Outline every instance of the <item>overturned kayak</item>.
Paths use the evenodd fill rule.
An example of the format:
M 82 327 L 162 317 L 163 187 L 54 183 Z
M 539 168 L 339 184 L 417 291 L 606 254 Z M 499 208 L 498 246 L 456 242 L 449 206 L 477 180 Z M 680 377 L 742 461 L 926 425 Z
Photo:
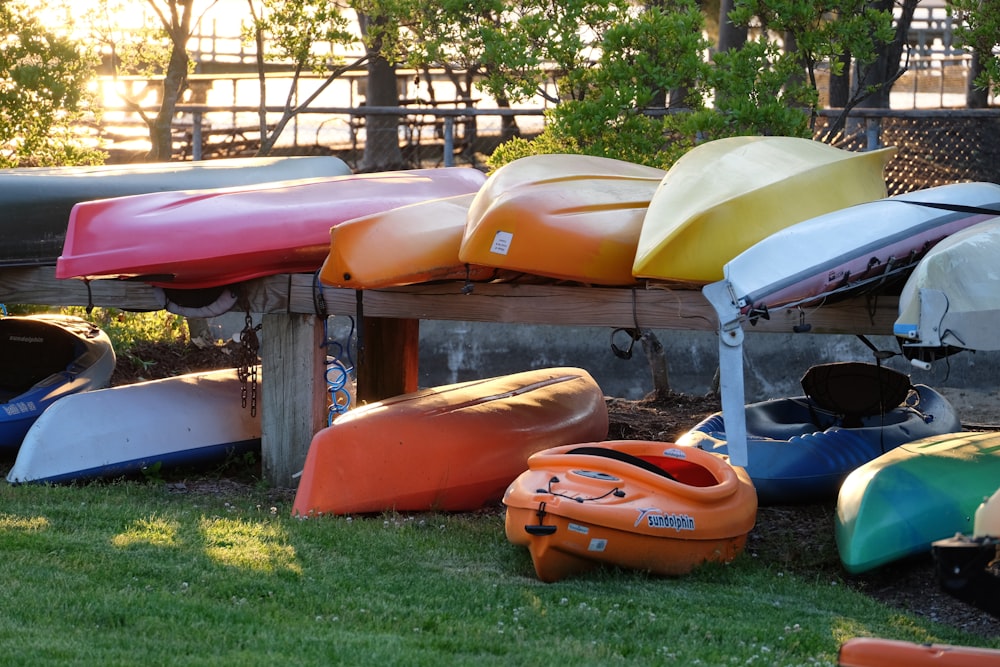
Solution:
M 528 459 L 529 469 L 516 478 L 503 497 L 506 507 L 505 532 L 509 542 L 529 548 L 537 578 L 550 583 L 605 565 L 641 570 L 659 575 L 684 575 L 705 562 L 730 562 L 741 552 L 756 519 L 757 503 L 754 488 L 744 470 L 729 465 L 722 458 L 695 448 L 660 442 L 628 441 L 606 441 L 561 446 L 536 453 Z
M 521 158 L 503 166 L 490 176 L 471 205 L 459 255 L 463 262 L 562 280 L 599 285 L 632 285 L 636 283 L 631 268 L 646 209 L 665 172 L 659 169 L 610 158 L 570 154 L 543 154 Z
M 838 667 L 944 667 L 1000 667 L 1000 650 L 968 646 L 934 643 L 922 643 L 871 637 L 856 637 L 841 644 L 838 655 Z
M 55 265 L 64 245 L 68 222 L 73 206 L 80 202 L 147 193 L 209 188 L 219 188 L 288 180 L 346 175 L 352 173 L 348 165 L 338 158 L 330 156 L 302 156 L 274 158 L 239 158 L 186 162 L 165 162 L 119 165 L 0 169 L 0 201 L 3 205 L 6 223 L 0 236 L 0 266 Z
M 949 235 L 934 246 L 919 262 L 909 276 L 900 294 L 899 315 L 894 324 L 894 333 L 901 341 L 904 351 L 914 351 L 924 348 L 937 349 L 956 348 L 974 350 L 1000 350 L 1000 339 L 994 334 L 1000 319 L 1000 277 L 994 270 L 1000 251 L 1000 217 L 992 217 Z M 1000 195 L 994 206 L 1000 214 Z
M 320 279 L 324 284 L 348 289 L 372 289 L 444 280 L 488 281 L 503 277 L 506 273 L 495 268 L 469 264 L 459 260 L 459 250 L 469 210 L 475 195 L 471 193 L 417 203 L 349 220 L 330 228 L 330 251 L 320 271 Z
M 923 257 L 943 239 L 996 215 L 990 209 L 1000 210 L 1000 185 L 982 182 L 948 184 L 857 205 L 804 221 L 777 232 L 751 247 L 726 264 L 724 287 L 734 306 L 747 318 L 766 317 L 769 309 L 803 307 L 830 302 L 879 289 L 895 280 L 897 289 Z
M 319 269 L 329 252 L 331 226 L 353 218 L 425 200 L 476 192 L 486 178 L 479 170 L 458 167 L 385 172 L 281 182 L 233 188 L 158 193 L 87 202 L 75 206 L 70 217 L 64 249 L 56 265 L 56 278 L 132 278 L 166 288 L 191 289 L 217 287 L 277 273 L 313 272 Z
M 312 438 L 293 505 L 293 514 L 304 517 L 322 514 L 371 513 L 385 511 L 471 511 L 500 500 L 506 487 L 526 467 L 529 454 L 556 445 L 607 438 L 608 414 L 602 391 L 587 371 L 576 368 L 548 368 L 425 389 L 362 406 L 341 415 Z
M 41 414 L 56 402 L 71 395 L 107 386 L 115 369 L 116 358 L 111 341 L 105 333 L 95 325 L 77 317 L 53 314 L 0 317 L 0 453 L 14 453 L 20 448 L 25 435 Z
M 723 266 L 741 252 L 779 230 L 804 220 L 859 203 L 885 198 L 887 192 L 882 170 L 895 153 L 895 147 L 866 152 L 850 152 L 813 140 L 791 137 L 755 137 L 743 136 L 706 142 L 689 151 L 668 170 L 650 203 L 643 222 L 632 271 L 636 277 L 699 285 L 723 279 Z
M 902 445 L 859 467 L 846 478 L 839 491 L 835 521 L 835 537 L 841 561 L 848 573 L 861 573 L 902 558 L 930 552 L 933 542 L 972 531 L 974 514 L 983 499 L 996 491 L 1000 472 L 1000 434 L 993 432 L 964 432 L 935 436 Z
M 235 369 L 191 374 L 92 391 L 68 397 L 57 402 L 38 419 L 29 431 L 7 478 L 10 483 L 63 482 L 125 475 L 152 466 L 189 465 L 224 459 L 228 456 L 260 450 L 261 434 L 259 415 L 241 402 L 242 384 Z

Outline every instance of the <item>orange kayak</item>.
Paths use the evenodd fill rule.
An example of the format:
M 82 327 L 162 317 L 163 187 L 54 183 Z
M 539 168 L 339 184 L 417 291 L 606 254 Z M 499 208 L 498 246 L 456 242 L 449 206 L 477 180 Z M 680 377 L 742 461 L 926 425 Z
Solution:
M 500 500 L 507 486 L 527 467 L 528 455 L 561 444 L 607 438 L 608 416 L 602 390 L 584 369 L 558 367 L 430 388 L 372 403 L 343 414 L 313 437 L 293 505 L 293 515 L 368 513 L 387 511 L 471 511 Z
M 544 154 L 521 158 L 503 166 L 489 177 L 472 204 L 459 254 L 461 261 L 564 280 L 599 285 L 635 285 L 632 266 L 646 210 L 666 171 L 615 159 L 582 155 Z
M 926 644 L 878 638 L 859 637 L 849 640 L 842 645 L 839 652 L 838 663 L 839 667 L 916 667 L 938 665 L 952 667 L 1000 667 L 1000 650 L 992 649 L 942 644 Z
M 529 547 L 538 579 L 551 583 L 604 564 L 647 571 L 659 575 L 684 575 L 706 561 L 729 562 L 740 553 L 755 522 L 757 507 L 756 493 L 745 471 L 706 451 L 671 443 L 621 440 L 562 446 L 539 452 L 528 459 L 529 468 L 510 485 L 503 500 L 507 508 L 505 531 L 510 543 Z
M 346 221 L 330 228 L 330 250 L 320 272 L 320 280 L 325 284 L 340 288 L 369 289 L 399 286 L 441 280 L 489 281 L 500 277 L 500 271 L 493 267 L 466 264 L 459 259 L 459 249 L 466 224 L 467 214 L 476 193 L 472 193 L 412 204 Z

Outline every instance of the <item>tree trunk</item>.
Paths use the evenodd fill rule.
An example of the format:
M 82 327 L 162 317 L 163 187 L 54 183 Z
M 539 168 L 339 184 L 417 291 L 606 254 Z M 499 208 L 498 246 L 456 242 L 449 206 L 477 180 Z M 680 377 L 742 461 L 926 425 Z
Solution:
M 160 108 L 156 115 L 149 123 L 149 129 L 151 148 L 147 156 L 148 161 L 169 161 L 172 156 L 172 124 L 176 108 L 187 86 L 189 58 L 186 45 L 191 34 L 192 6 L 190 0 L 171 0 L 171 8 L 170 19 L 161 14 L 164 29 L 168 35 L 171 42 L 171 53 L 162 85 Z
M 748 34 L 747 26 L 738 26 L 734 24 L 729 20 L 728 15 L 733 9 L 733 0 L 720 0 L 719 24 L 718 51 L 723 52 L 732 49 L 739 49 L 745 44 Z
M 850 89 L 851 79 L 850 75 L 851 67 L 851 54 L 846 52 L 841 55 L 839 59 L 843 67 L 841 75 L 830 75 L 828 90 L 829 98 L 828 106 L 832 108 L 844 108 L 847 104 L 850 97 Z
M 869 69 L 865 76 L 858 76 L 857 86 L 876 86 L 875 91 L 860 101 L 857 106 L 867 108 L 890 108 L 890 96 L 893 84 L 901 73 L 900 64 L 904 47 L 907 43 L 909 30 L 918 0 L 903 0 L 899 17 L 897 20 L 895 38 L 892 42 L 886 45 L 877 46 L 877 60 Z M 882 11 L 892 11 L 895 0 L 876 0 L 869 5 L 874 9 Z
M 363 172 L 371 172 L 402 169 L 406 168 L 399 142 L 398 131 L 400 116 L 370 114 L 365 117 L 366 136 L 363 155 L 359 170 Z M 370 106 L 399 106 L 399 96 L 396 81 L 395 68 L 381 56 L 374 56 L 367 65 L 368 75 L 366 104 Z
M 972 56 L 967 82 L 966 93 L 966 106 L 971 109 L 987 108 L 989 103 L 989 90 L 986 88 L 980 88 L 975 85 L 975 79 L 983 72 L 983 66 L 980 60 L 978 51 L 974 50 Z
M 646 358 L 650 366 L 653 384 L 653 393 L 657 399 L 662 399 L 670 396 L 671 392 L 667 362 L 663 347 L 653 332 L 644 330 L 640 338 Z
M 399 128 L 400 116 L 370 114 L 365 116 L 365 140 L 363 156 L 358 170 L 362 172 L 372 172 L 403 169 L 407 168 L 399 143 Z M 371 107 L 384 106 L 399 106 L 399 93 L 394 65 L 381 56 L 377 42 L 368 49 L 366 105 Z M 368 35 L 368 26 L 386 20 L 382 17 L 372 17 L 359 12 L 358 16 L 362 34 Z
M 171 159 L 173 146 L 172 125 L 176 107 L 187 85 L 188 55 L 185 48 L 179 48 L 175 45 L 172 49 L 171 56 L 166 75 L 162 85 L 162 97 L 160 107 L 149 128 L 151 147 L 146 159 L 151 162 L 162 161 L 167 161 Z
M 521 137 L 521 130 L 517 123 L 516 116 L 501 116 L 501 122 L 500 141 L 505 142 L 517 137 Z M 510 103 L 508 99 L 504 98 L 496 98 L 498 108 L 510 108 Z

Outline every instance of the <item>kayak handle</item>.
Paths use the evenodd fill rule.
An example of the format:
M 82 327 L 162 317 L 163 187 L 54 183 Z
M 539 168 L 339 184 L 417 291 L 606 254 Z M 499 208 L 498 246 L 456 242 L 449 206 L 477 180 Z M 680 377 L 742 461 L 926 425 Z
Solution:
M 541 501 L 535 514 L 538 518 L 539 524 L 527 524 L 523 527 L 529 535 L 536 536 L 548 536 L 556 533 L 557 527 L 553 525 L 543 525 L 544 518 L 547 513 L 545 509 L 546 505 L 545 501 Z M 559 481 L 554 476 L 550 481 Z

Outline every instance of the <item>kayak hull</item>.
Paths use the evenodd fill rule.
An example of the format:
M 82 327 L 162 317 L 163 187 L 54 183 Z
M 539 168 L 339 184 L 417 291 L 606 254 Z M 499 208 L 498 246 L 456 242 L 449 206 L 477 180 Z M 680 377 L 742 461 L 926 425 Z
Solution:
M 500 500 L 506 487 L 525 467 L 529 454 L 555 445 L 607 437 L 608 416 L 603 394 L 588 372 L 575 368 L 550 368 L 420 390 L 356 408 L 336 418 L 330 426 L 316 433 L 310 445 L 293 506 L 293 514 L 304 517 L 322 514 L 375 513 L 385 511 L 471 511 Z

